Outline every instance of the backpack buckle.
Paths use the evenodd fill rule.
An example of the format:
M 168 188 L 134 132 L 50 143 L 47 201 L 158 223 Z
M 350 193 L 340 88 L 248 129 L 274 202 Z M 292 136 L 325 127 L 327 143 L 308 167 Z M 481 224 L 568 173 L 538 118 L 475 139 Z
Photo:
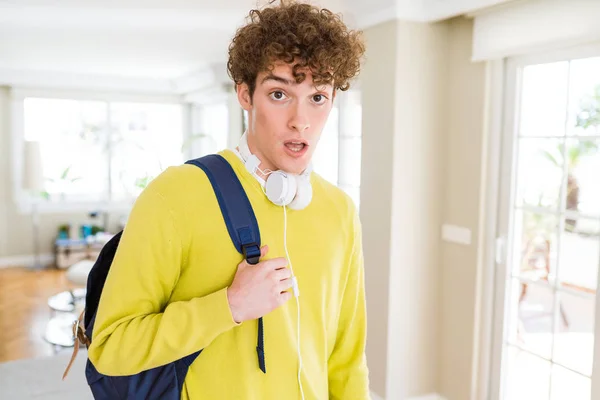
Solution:
M 73 322 L 73 335 L 74 339 L 79 341 L 82 344 L 87 346 L 91 343 L 84 330 L 80 320 L 77 320 Z
M 243 245 L 242 248 L 244 257 L 249 264 L 254 265 L 258 263 L 260 258 L 261 250 L 260 252 L 260 247 L 256 244 L 250 244 L 246 245 Z

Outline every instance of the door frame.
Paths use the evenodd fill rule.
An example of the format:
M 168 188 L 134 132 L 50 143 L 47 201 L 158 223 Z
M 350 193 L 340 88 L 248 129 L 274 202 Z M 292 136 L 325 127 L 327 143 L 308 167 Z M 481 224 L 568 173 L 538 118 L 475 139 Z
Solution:
M 493 323 L 495 279 L 497 217 L 499 194 L 499 183 L 501 160 L 501 145 L 504 109 L 505 71 L 507 63 L 503 59 L 486 62 L 485 99 L 482 150 L 482 169 L 480 187 L 479 218 L 477 244 L 477 271 L 475 311 L 474 338 L 470 400 L 490 399 L 491 385 L 493 346 Z

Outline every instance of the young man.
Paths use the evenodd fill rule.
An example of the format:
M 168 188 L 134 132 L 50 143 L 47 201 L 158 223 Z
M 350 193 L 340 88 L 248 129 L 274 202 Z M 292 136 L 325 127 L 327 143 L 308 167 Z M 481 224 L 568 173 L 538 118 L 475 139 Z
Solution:
M 172 362 L 204 348 L 187 373 L 182 394 L 183 399 L 263 400 L 286 399 L 368 399 L 368 372 L 365 359 L 366 319 L 360 221 L 350 197 L 315 173 L 308 177 L 313 196 L 303 209 L 285 209 L 266 198 L 263 185 L 271 170 L 301 175 L 308 168 L 338 89 L 347 90 L 349 80 L 358 73 L 364 49 L 359 32 L 349 31 L 336 15 L 305 4 L 286 2 L 278 5 L 251 11 L 249 24 L 239 29 L 229 49 L 228 71 L 234 81 L 241 106 L 247 111 L 249 124 L 240 153 L 225 150 L 220 153 L 232 166 L 250 200 L 261 231 L 261 262 L 249 266 L 234 249 L 210 182 L 200 168 L 188 165 L 170 168 L 152 182 L 136 201 L 105 285 L 97 315 L 89 357 L 100 373 L 111 375 L 130 375 Z M 258 367 L 256 348 L 257 320 L 263 316 L 266 374 Z M 250 153 L 261 162 L 251 175 L 245 164 Z M 292 270 L 301 294 L 292 302 Z

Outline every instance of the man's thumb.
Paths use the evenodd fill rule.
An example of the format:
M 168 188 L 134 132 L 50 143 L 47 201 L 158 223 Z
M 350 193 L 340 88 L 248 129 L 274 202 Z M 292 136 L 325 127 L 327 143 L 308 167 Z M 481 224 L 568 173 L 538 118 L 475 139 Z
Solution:
M 260 256 L 261 258 L 265 257 L 269 250 L 269 249 L 268 245 L 265 245 L 261 247 L 261 254 Z

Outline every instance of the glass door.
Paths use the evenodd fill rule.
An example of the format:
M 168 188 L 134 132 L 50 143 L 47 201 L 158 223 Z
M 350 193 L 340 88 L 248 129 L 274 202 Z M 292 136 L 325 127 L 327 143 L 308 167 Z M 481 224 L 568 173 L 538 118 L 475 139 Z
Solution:
M 570 58 L 533 57 L 507 62 L 505 123 L 502 152 L 503 156 L 496 275 L 496 305 L 492 399 L 523 400 L 581 400 L 600 399 L 598 383 L 600 373 L 598 361 L 594 365 L 594 340 L 600 332 L 600 322 L 597 292 L 600 261 L 600 57 Z

